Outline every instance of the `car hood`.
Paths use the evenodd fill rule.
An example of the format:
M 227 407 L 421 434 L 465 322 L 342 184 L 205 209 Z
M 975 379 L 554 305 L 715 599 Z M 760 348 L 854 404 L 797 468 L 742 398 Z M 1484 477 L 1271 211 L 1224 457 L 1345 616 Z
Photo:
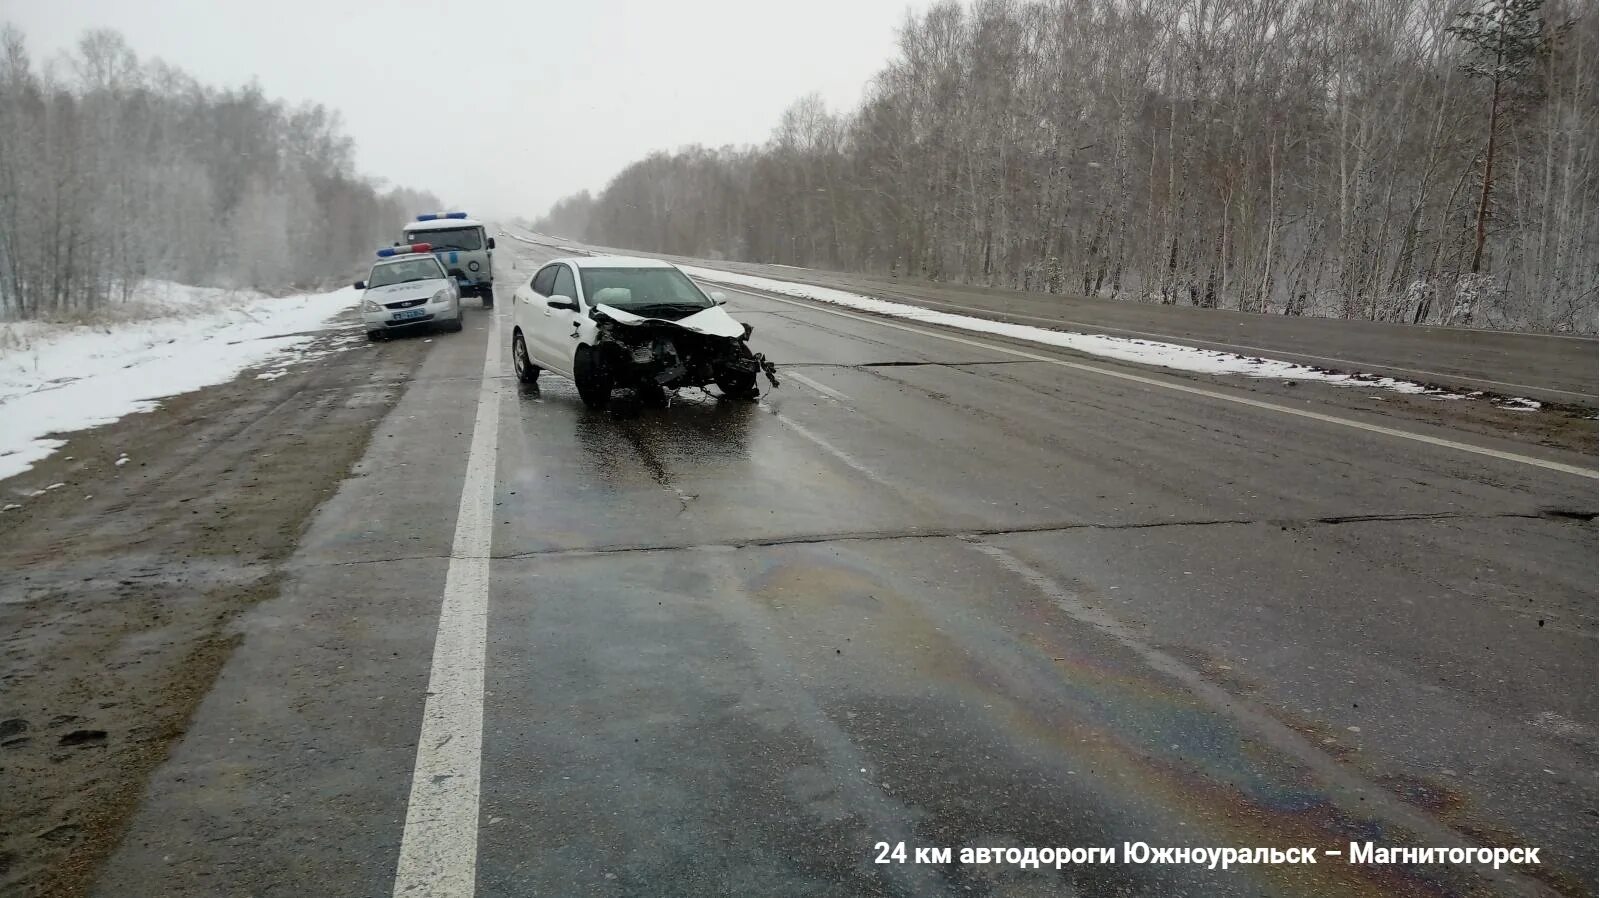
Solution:
M 714 306 L 677 320 L 641 316 L 606 304 L 599 304 L 595 309 L 617 323 L 624 325 L 635 325 L 647 323 L 667 324 L 705 335 L 730 338 L 742 337 L 745 332 L 744 326 L 730 316 L 719 306 Z
M 384 304 L 420 298 L 428 298 L 440 290 L 449 288 L 451 281 L 444 278 L 431 279 L 371 288 L 366 289 L 364 298 L 380 304 Z

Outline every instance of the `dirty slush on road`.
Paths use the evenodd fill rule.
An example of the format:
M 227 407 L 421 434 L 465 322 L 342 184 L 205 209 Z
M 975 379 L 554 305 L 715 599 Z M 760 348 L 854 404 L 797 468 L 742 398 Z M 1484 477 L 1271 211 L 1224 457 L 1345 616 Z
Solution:
M 231 383 L 174 398 L 156 410 L 73 436 L 55 455 L 12 483 L 29 498 L 0 517 L 0 570 L 13 572 L 0 581 L 0 791 L 7 809 L 0 821 L 0 893 L 60 898 L 86 894 L 93 872 L 115 846 L 151 771 L 161 763 L 236 644 L 232 624 L 242 612 L 277 593 L 278 564 L 291 553 L 316 507 L 344 480 L 425 354 L 424 342 L 412 339 L 354 351 L 315 353 L 315 360 L 271 381 L 247 371 Z M 345 342 L 350 334 L 337 331 L 320 342 L 325 349 Z

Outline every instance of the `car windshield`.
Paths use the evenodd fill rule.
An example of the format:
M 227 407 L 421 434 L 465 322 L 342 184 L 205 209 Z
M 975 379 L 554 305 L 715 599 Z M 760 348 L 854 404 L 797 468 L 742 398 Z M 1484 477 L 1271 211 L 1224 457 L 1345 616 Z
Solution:
M 701 309 L 710 307 L 712 303 L 682 272 L 674 268 L 582 268 L 581 273 L 585 294 L 592 304 L 603 304 L 645 315 L 652 307 L 670 309 Z M 605 296 L 599 296 L 599 291 L 612 290 Z
M 428 243 L 434 250 L 447 249 L 473 251 L 484 248 L 480 228 L 476 226 L 462 228 L 407 231 L 406 236 L 407 243 Z
M 404 283 L 445 277 L 445 273 L 437 261 L 430 256 L 379 264 L 373 268 L 368 281 L 368 287 L 381 287 Z

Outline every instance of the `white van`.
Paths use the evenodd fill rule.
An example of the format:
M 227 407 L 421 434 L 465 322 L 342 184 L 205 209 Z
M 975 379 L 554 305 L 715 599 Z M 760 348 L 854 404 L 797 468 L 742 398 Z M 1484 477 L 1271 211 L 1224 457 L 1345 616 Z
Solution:
M 465 212 L 422 214 L 404 228 L 402 244 L 427 243 L 451 277 L 455 278 L 463 296 L 478 296 L 485 308 L 492 307 L 494 302 L 492 261 L 495 239 L 487 235 L 485 223 L 467 217 Z

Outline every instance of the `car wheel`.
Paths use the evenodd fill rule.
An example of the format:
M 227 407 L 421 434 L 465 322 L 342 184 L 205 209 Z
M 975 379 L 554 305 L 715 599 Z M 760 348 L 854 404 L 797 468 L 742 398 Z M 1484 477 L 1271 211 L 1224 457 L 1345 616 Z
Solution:
M 380 330 L 367 330 L 367 339 L 372 342 L 379 342 L 385 339 L 386 336 L 384 332 Z
M 581 399 L 588 408 L 597 410 L 604 409 L 609 403 L 613 386 L 613 380 L 600 355 L 589 347 L 579 347 L 574 359 L 574 379 Z
M 448 332 L 458 332 L 462 331 L 464 326 L 462 318 L 458 312 L 457 318 L 447 321 L 443 324 L 442 329 Z
M 541 369 L 531 363 L 522 334 L 518 331 L 513 338 L 512 354 L 515 374 L 521 383 L 530 384 L 536 383 Z
M 489 309 L 494 307 L 494 298 L 492 293 L 487 293 L 482 296 L 482 308 Z
M 660 408 L 668 405 L 668 397 L 666 389 L 659 384 L 651 383 L 644 383 L 636 387 L 635 394 L 640 404 L 653 408 Z
M 756 373 L 726 372 L 717 376 L 715 381 L 723 396 L 731 398 L 752 399 L 759 397 L 759 392 L 756 387 Z

